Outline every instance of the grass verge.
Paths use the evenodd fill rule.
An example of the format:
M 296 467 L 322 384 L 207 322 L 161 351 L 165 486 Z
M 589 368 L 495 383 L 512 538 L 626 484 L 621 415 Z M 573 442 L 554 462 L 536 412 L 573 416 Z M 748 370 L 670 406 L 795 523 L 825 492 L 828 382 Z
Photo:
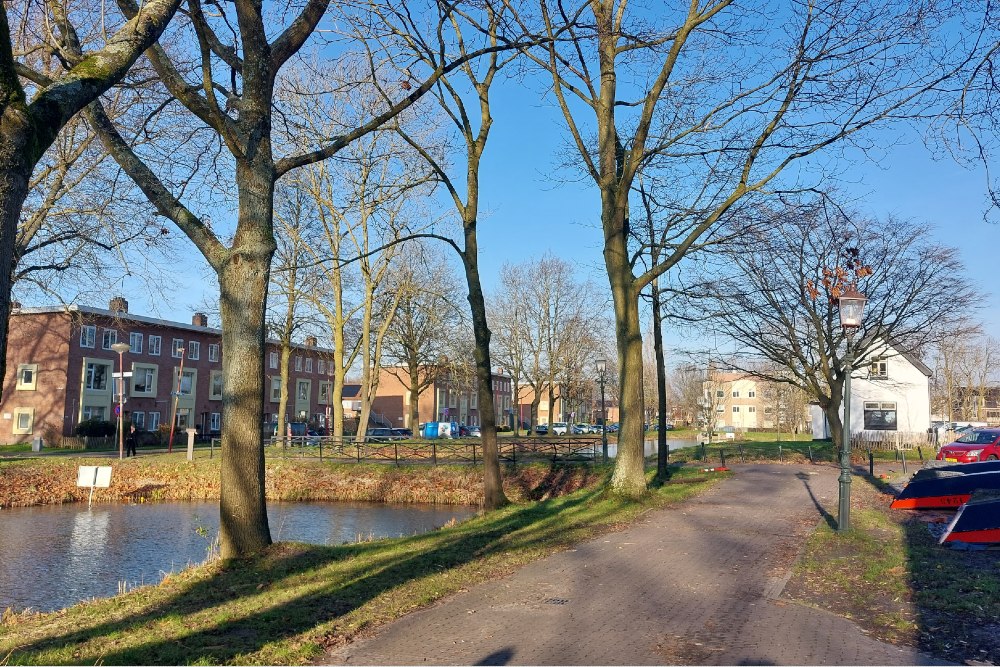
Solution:
M 999 664 L 1000 656 L 1000 570 L 1000 551 L 959 551 L 937 545 L 927 523 L 950 518 L 950 514 L 891 510 L 888 506 L 891 499 L 870 480 L 855 479 L 852 490 L 852 529 L 842 536 L 825 523 L 810 537 L 784 595 L 851 619 L 872 636 L 893 643 L 917 646 L 923 651 L 959 663 Z M 835 512 L 834 497 L 828 510 Z
M 669 482 L 654 487 L 642 502 L 629 502 L 609 496 L 598 489 L 587 489 L 549 500 L 514 505 L 462 523 L 419 536 L 329 547 L 280 542 L 258 557 L 244 561 L 218 561 L 171 576 L 158 585 L 145 587 L 114 598 L 89 602 L 49 614 L 5 614 L 0 625 L 0 664 L 300 664 L 318 658 L 323 651 L 477 582 L 504 576 L 522 565 L 599 534 L 624 527 L 643 512 L 692 496 L 722 477 L 700 478 L 698 470 L 679 470 Z

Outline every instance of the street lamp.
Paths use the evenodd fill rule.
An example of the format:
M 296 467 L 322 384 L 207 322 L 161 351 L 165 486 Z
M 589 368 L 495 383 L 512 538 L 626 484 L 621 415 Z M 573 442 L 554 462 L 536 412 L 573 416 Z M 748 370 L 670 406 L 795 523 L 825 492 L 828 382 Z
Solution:
M 837 532 L 847 532 L 850 527 L 851 443 L 851 417 L 850 413 L 851 401 L 850 390 L 854 359 L 851 344 L 853 335 L 861 325 L 866 299 L 864 295 L 851 286 L 839 296 L 839 312 L 841 325 L 846 339 L 845 363 L 844 410 L 844 423 L 842 428 L 841 439 L 839 490 L 839 507 Z
M 112 350 L 118 353 L 119 357 L 119 370 L 118 421 L 119 459 L 124 458 L 124 449 L 123 414 L 125 371 L 123 363 L 123 356 L 126 351 L 130 350 L 130 344 L 122 342 L 117 342 L 111 345 Z
M 595 362 L 597 373 L 597 380 L 599 384 L 601 392 L 602 452 L 603 463 L 607 463 L 608 459 L 607 420 L 605 405 L 605 386 L 607 379 L 607 368 L 605 359 L 599 359 Z

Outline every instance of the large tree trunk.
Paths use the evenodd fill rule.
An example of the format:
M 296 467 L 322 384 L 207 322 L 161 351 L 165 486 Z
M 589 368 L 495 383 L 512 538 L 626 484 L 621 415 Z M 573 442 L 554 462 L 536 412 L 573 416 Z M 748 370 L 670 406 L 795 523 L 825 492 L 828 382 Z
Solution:
M 409 427 L 415 435 L 419 436 L 419 397 L 420 391 L 419 364 L 413 359 L 409 359 L 408 364 L 409 420 Z
M 6 347 L 11 299 L 12 279 L 16 269 L 15 250 L 19 221 L 24 202 L 27 196 L 29 180 L 34 164 L 26 163 L 24 157 L 27 152 L 25 148 L 26 132 L 23 126 L 27 121 L 19 110 L 8 107 L 0 118 L 0 201 L 0 334 L 0 378 L 5 377 L 6 369 Z
M 289 339 L 283 338 L 280 351 L 279 372 L 280 384 L 280 391 L 278 407 L 278 414 L 276 422 L 277 428 L 276 436 L 281 437 L 288 435 L 287 430 L 287 424 L 288 400 L 290 393 L 289 389 L 291 346 Z M 269 391 L 270 387 L 265 387 L 265 392 Z
M 616 339 L 619 363 L 619 396 L 620 422 L 615 469 L 610 484 L 612 492 L 625 497 L 638 498 L 646 492 L 643 449 L 643 420 L 644 412 L 642 340 L 638 307 L 638 296 L 634 287 L 634 277 L 628 260 L 624 204 L 616 204 L 615 192 L 604 192 L 603 197 L 602 214 L 605 229 L 621 230 L 616 233 L 606 235 L 604 255 L 613 298 L 616 327 Z
M 475 341 L 475 357 L 484 469 L 484 508 L 491 511 L 510 503 L 503 491 L 500 469 L 490 352 L 491 333 L 488 327 L 485 301 L 481 285 L 478 267 L 478 250 L 474 223 L 465 223 L 465 250 L 462 255 L 468 289 L 468 299 L 472 316 Z
M 223 353 L 223 404 L 220 527 L 221 554 L 225 558 L 240 557 L 259 552 L 271 543 L 265 500 L 265 481 L 261 420 L 264 396 L 264 368 L 265 312 L 271 262 L 275 247 L 272 230 L 273 170 L 240 164 L 236 167 L 240 201 L 238 229 L 228 258 L 219 273 Z

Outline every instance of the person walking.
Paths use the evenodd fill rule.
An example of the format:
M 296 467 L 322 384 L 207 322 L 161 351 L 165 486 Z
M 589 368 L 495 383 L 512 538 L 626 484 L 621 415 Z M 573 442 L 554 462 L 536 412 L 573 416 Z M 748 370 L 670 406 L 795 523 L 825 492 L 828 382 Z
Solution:
M 126 438 L 125 442 L 126 448 L 126 457 L 131 456 L 137 456 L 136 448 L 137 444 L 136 439 L 136 427 L 131 424 L 129 433 Z

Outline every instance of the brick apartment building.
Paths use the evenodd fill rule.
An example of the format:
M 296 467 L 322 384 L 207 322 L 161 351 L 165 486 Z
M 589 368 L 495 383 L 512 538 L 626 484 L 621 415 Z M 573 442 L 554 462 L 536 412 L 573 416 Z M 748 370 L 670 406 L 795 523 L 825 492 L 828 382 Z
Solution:
M 116 420 L 118 355 L 111 346 L 118 341 L 130 344 L 124 355 L 125 370 L 133 375 L 126 379 L 124 417 L 141 429 L 152 431 L 169 424 L 183 359 L 175 421 L 177 428 L 197 428 L 202 434 L 217 434 L 221 427 L 222 397 L 221 330 L 208 327 L 207 315 L 196 313 L 188 324 L 129 314 L 126 300 L 116 296 L 107 310 L 85 306 L 15 307 L 11 312 L 3 392 L 0 402 L 0 442 L 27 442 L 38 436 L 52 443 L 72 434 L 81 420 Z M 309 338 L 306 345 L 293 346 L 290 374 L 289 418 L 326 424 L 330 391 L 329 351 L 316 347 L 316 338 Z M 278 342 L 268 340 L 265 358 L 266 386 L 265 421 L 275 420 L 280 391 Z
M 462 378 L 447 369 L 434 374 L 434 381 L 418 395 L 418 423 L 432 421 L 453 421 L 463 425 L 481 425 L 477 392 L 472 379 Z M 376 421 L 398 427 L 415 429 L 420 426 L 409 424 L 410 399 L 408 386 L 409 378 L 406 368 L 392 367 L 381 369 L 377 396 L 372 405 Z M 498 426 L 512 425 L 512 382 L 509 376 L 501 372 L 493 371 L 494 401 Z

